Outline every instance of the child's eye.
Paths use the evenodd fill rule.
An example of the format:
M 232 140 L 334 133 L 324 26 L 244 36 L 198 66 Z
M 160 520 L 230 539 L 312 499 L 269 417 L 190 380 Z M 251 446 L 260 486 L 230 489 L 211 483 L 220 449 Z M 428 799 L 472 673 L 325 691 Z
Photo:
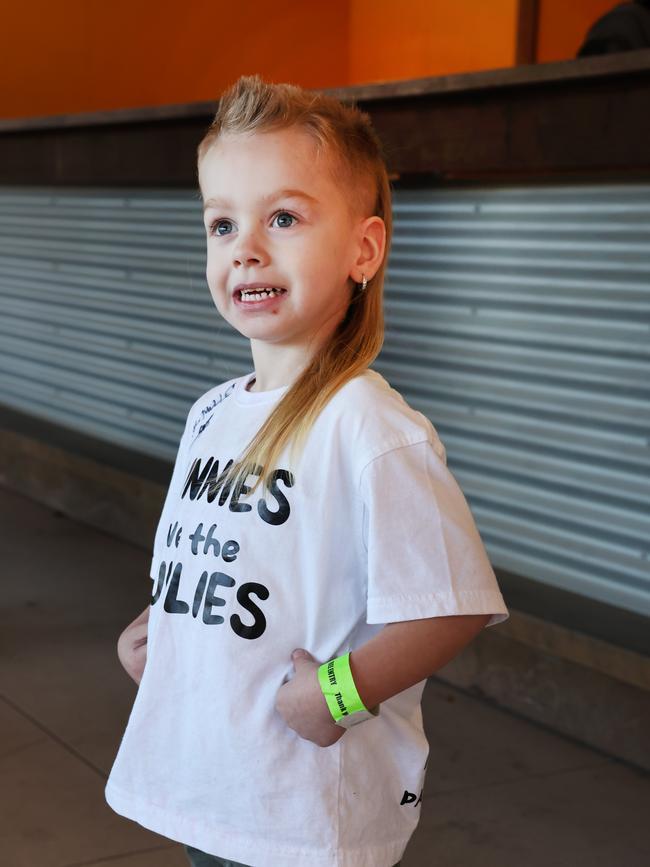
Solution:
M 229 233 L 222 233 L 218 231 L 217 227 L 223 224 L 231 224 L 231 221 L 227 219 L 217 219 L 210 226 L 210 235 L 216 234 L 218 236 L 222 236 Z M 281 210 L 275 213 L 273 218 L 280 216 L 289 216 L 294 222 L 297 218 L 289 212 Z M 281 226 L 284 228 L 288 228 L 292 225 L 292 224 Z
M 224 223 L 228 223 L 231 221 L 225 220 L 215 220 L 210 226 L 210 235 L 215 234 L 220 235 L 224 233 L 217 232 L 215 231 L 217 227 L 218 226 Z
M 284 211 L 278 211 L 275 216 L 287 216 L 291 218 L 291 220 L 296 220 L 296 219 L 293 215 L 288 212 Z

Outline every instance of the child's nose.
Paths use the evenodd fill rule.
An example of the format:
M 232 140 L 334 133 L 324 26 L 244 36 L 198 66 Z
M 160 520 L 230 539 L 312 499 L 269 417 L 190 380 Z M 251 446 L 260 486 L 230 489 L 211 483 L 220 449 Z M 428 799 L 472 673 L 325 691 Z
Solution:
M 250 231 L 238 238 L 233 251 L 233 259 L 234 263 L 245 264 L 252 262 L 260 262 L 266 259 L 268 253 L 263 242 L 258 233 L 254 231 Z

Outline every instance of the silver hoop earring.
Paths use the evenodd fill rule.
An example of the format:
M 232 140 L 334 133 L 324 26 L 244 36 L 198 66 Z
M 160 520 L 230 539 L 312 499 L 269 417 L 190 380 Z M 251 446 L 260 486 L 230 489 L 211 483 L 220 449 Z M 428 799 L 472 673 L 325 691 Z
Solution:
M 366 274 L 362 274 L 362 283 L 360 291 L 362 292 L 365 291 L 367 284 L 367 279 L 365 275 Z

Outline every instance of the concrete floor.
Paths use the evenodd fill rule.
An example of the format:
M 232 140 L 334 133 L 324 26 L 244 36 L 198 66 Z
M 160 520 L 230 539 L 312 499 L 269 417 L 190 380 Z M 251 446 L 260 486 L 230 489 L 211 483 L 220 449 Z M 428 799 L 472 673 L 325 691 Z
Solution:
M 115 814 L 104 801 L 103 788 L 137 689 L 117 660 L 115 642 L 120 632 L 147 604 L 150 590 L 148 553 L 60 515 L 16 493 L 0 490 L 1 546 L 3 573 L 1 610 L 0 701 L 0 864 L 4 867 L 81 867 L 86 864 L 128 867 L 188 867 L 182 847 Z M 650 864 L 649 814 L 650 778 L 633 768 L 486 703 L 432 678 L 425 689 L 423 708 L 431 748 L 421 821 L 402 861 L 403 867 L 630 867 Z

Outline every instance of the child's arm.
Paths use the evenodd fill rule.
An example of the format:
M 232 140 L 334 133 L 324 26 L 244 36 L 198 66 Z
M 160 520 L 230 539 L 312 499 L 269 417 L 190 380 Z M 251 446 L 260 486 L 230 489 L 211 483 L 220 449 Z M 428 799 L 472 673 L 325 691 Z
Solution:
M 144 611 L 121 633 L 117 645 L 118 656 L 122 665 L 135 682 L 139 685 L 145 666 L 147 654 L 147 642 L 149 611 L 151 606 L 148 604 Z
M 447 663 L 483 629 L 491 614 L 442 616 L 387 624 L 379 633 L 349 655 L 351 671 L 358 693 L 366 708 L 371 708 L 423 680 Z M 318 669 L 324 660 L 316 660 L 305 648 L 296 648 L 292 654 L 295 676 L 280 687 L 276 700 L 276 709 L 288 725 L 302 737 L 322 747 L 331 746 L 347 731 L 334 722 L 319 682 Z
M 374 637 L 350 653 L 349 660 L 353 678 L 360 697 L 366 708 L 371 708 L 432 675 L 450 661 L 481 632 L 491 615 L 487 614 L 443 616 L 389 623 Z

